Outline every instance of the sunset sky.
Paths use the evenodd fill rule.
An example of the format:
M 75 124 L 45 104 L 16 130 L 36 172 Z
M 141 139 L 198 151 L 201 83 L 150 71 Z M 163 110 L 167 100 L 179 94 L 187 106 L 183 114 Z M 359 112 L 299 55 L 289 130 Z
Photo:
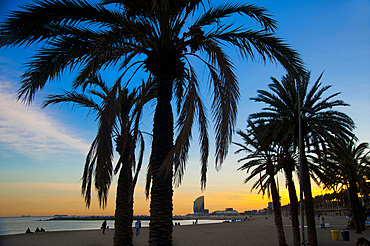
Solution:
M 26 106 L 16 100 L 16 94 L 21 76 L 25 70 L 25 65 L 33 53 L 33 46 L 29 48 L 12 48 L 0 49 L 0 216 L 41 215 L 67 214 L 72 215 L 114 215 L 116 178 L 110 191 L 108 205 L 105 210 L 100 209 L 94 193 L 91 209 L 86 208 L 80 190 L 84 160 L 90 145 L 95 136 L 96 126 L 93 115 L 86 117 L 87 111 L 67 107 L 51 106 L 41 110 L 40 106 L 45 96 L 51 93 L 61 93 L 61 89 L 69 89 L 72 77 L 67 74 L 59 81 L 47 85 L 44 90 L 38 93 L 32 105 Z M 370 0 L 338 0 L 304 1 L 283 0 L 277 1 L 257 0 L 251 3 L 266 7 L 279 23 L 277 35 L 285 40 L 301 54 L 308 70 L 312 71 L 311 82 L 315 81 L 324 70 L 323 85 L 333 85 L 327 95 L 342 91 L 339 98 L 352 106 L 340 109 L 349 115 L 355 122 L 357 127 L 355 132 L 361 142 L 370 142 Z M 240 212 L 247 210 L 265 208 L 270 200 L 255 191 L 249 191 L 252 183 L 244 184 L 246 174 L 236 170 L 240 165 L 237 161 L 243 155 L 235 155 L 236 146 L 231 146 L 228 156 L 220 171 L 214 169 L 214 142 L 212 142 L 207 183 L 207 189 L 202 193 L 200 189 L 200 174 L 199 149 L 195 132 L 185 175 L 182 185 L 174 191 L 174 214 L 186 214 L 192 212 L 193 201 L 199 196 L 205 195 L 205 207 L 211 211 L 220 210 L 231 207 Z M 271 76 L 280 80 L 285 73 L 281 66 L 269 63 L 265 64 L 261 61 L 241 60 L 234 50 L 230 50 L 230 55 L 234 62 L 239 80 L 241 97 L 239 107 L 237 129 L 244 130 L 249 114 L 259 111 L 264 105 L 251 102 L 249 98 L 256 96 L 258 89 L 266 89 Z M 149 214 L 149 201 L 145 199 L 144 191 L 146 164 L 142 169 L 136 191 L 134 204 L 135 214 Z M 0 0 L 0 23 L 4 20 L 7 13 L 21 5 L 32 2 L 29 0 Z M 153 108 L 148 108 L 141 127 L 149 132 L 152 126 Z M 281 195 L 283 205 L 288 202 L 284 176 L 280 174 L 279 179 Z M 197 66 L 199 78 L 206 80 L 207 76 L 203 74 L 204 66 Z M 146 142 L 146 161 L 150 153 L 150 143 Z M 314 187 L 314 196 L 323 192 L 318 187 Z M 210 98 L 207 90 L 202 93 L 204 98 Z M 233 141 L 237 143 L 241 139 L 234 135 Z M 216 5 L 227 1 L 210 1 Z M 248 20 L 253 29 L 256 25 Z

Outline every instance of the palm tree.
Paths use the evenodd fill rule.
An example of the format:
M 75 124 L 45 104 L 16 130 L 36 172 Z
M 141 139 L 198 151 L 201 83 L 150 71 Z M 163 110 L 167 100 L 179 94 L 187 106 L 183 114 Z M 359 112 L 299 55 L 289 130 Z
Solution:
M 258 96 L 251 99 L 257 102 L 262 102 L 267 103 L 268 107 L 263 108 L 262 112 L 251 114 L 249 119 L 256 124 L 261 124 L 268 125 L 270 129 L 270 134 L 275 138 L 277 142 L 291 140 L 293 146 L 298 147 L 298 99 L 300 95 L 302 112 L 302 134 L 303 138 L 302 143 L 303 149 L 310 151 L 316 150 L 316 155 L 322 156 L 322 151 L 326 151 L 326 143 L 331 142 L 335 136 L 343 136 L 343 138 L 347 138 L 352 135 L 352 130 L 354 126 L 352 119 L 342 112 L 332 109 L 337 106 L 349 106 L 341 100 L 334 100 L 340 93 L 333 94 L 325 98 L 323 95 L 331 86 L 322 86 L 320 81 L 322 74 L 309 90 L 310 73 L 307 73 L 300 82 L 290 75 L 284 76 L 280 82 L 274 78 L 271 78 L 272 82 L 269 87 L 272 92 L 261 90 L 258 91 Z M 310 175 L 310 169 L 305 153 L 302 161 L 303 171 L 303 185 L 305 200 L 306 217 L 308 228 L 308 240 L 310 245 L 317 245 L 317 238 L 315 224 L 314 207 L 312 197 Z
M 235 153 L 246 152 L 246 156 L 238 160 L 238 162 L 243 162 L 242 166 L 237 170 L 246 170 L 248 174 L 251 171 L 250 175 L 243 181 L 246 183 L 259 175 L 259 179 L 255 182 L 251 189 L 259 188 L 259 192 L 262 192 L 263 196 L 266 192 L 270 198 L 270 193 L 273 201 L 274 215 L 276 228 L 277 230 L 279 246 L 285 246 L 287 245 L 282 221 L 280 199 L 278 189 L 275 180 L 275 176 L 279 168 L 273 163 L 277 163 L 278 157 L 277 149 L 269 139 L 267 139 L 260 134 L 257 128 L 265 126 L 255 126 L 250 121 L 249 124 L 248 134 L 241 131 L 236 132 L 242 137 L 244 144 L 234 143 L 240 147 Z
M 144 70 L 152 76 L 157 84 L 157 103 L 154 116 L 152 151 L 150 159 L 149 176 L 151 183 L 150 232 L 149 241 L 151 245 L 172 245 L 172 190 L 173 174 L 175 183 L 179 184 L 184 170 L 191 137 L 191 130 L 194 123 L 194 117 L 198 116 L 200 132 L 202 170 L 201 175 L 201 189 L 205 188 L 208 154 L 208 145 L 207 122 L 198 87 L 199 82 L 195 70 L 189 59 L 195 58 L 203 62 L 209 71 L 211 88 L 214 92 L 212 111 L 215 122 L 216 140 L 216 166 L 221 166 L 226 156 L 235 124 L 239 96 L 238 83 L 233 70 L 233 65 L 225 51 L 221 48 L 225 45 L 237 47 L 242 57 L 255 58 L 256 54 L 260 55 L 264 61 L 270 60 L 282 64 L 287 71 L 298 77 L 304 72 L 299 55 L 280 39 L 273 35 L 276 28 L 276 23 L 264 8 L 243 4 L 225 4 L 218 7 L 211 7 L 203 13 L 199 14 L 198 10 L 207 6 L 204 0 L 158 0 L 154 1 L 148 0 L 133 1 L 125 0 L 105 0 L 103 5 L 94 5 L 81 0 L 51 0 L 28 5 L 20 11 L 12 12 L 10 16 L 0 27 L 0 47 L 14 45 L 18 46 L 36 43 L 44 44 L 32 59 L 22 79 L 22 85 L 19 91 L 19 99 L 31 102 L 37 91 L 43 88 L 48 81 L 60 77 L 62 72 L 69 68 L 79 68 L 79 73 L 74 84 L 78 85 L 109 65 L 116 65 L 121 69 L 133 69 L 132 76 L 139 70 Z M 261 26 L 256 30 L 248 29 L 241 24 L 222 22 L 232 15 L 242 15 L 255 21 Z M 177 111 L 179 115 L 177 125 L 179 133 L 174 144 L 174 119 L 171 103 L 173 96 L 177 101 Z M 127 71 L 120 76 L 130 76 Z
M 276 147 L 276 159 L 278 170 L 282 169 L 284 171 L 286 179 L 286 187 L 287 185 L 290 201 L 290 205 L 292 222 L 293 240 L 294 244 L 300 244 L 300 235 L 298 215 L 298 200 L 296 192 L 295 185 L 293 179 L 293 173 L 296 167 L 296 156 L 294 148 L 291 147 L 289 141 L 283 140 L 285 141 L 277 142 L 275 143 Z M 256 131 L 259 136 L 269 143 L 270 142 L 276 141 L 276 140 L 271 133 L 269 126 L 263 125 L 259 125 L 259 127 L 254 127 L 254 131 Z M 250 121 L 247 121 L 249 125 L 254 124 Z
M 99 76 L 91 80 L 87 81 L 83 86 L 83 91 L 89 86 L 95 88 L 88 91 L 91 96 L 87 96 L 86 93 L 78 93 L 77 91 L 67 92 L 61 95 L 54 95 L 48 96 L 48 100 L 44 103 L 44 107 L 51 104 L 66 103 L 72 103 L 77 106 L 87 108 L 97 113 L 96 119 L 99 123 L 99 128 L 86 159 L 82 180 L 82 193 L 84 196 L 87 207 L 90 207 L 91 201 L 91 187 L 94 178 L 95 180 L 95 187 L 98 191 L 99 205 L 104 208 L 107 202 L 107 197 L 112 178 L 113 164 L 112 166 L 113 152 L 113 138 L 117 144 L 115 149 L 119 155 L 119 159 L 114 170 L 115 175 L 119 172 L 117 188 L 116 203 L 114 245 L 132 245 L 132 236 L 133 204 L 134 188 L 142 165 L 144 148 L 144 141 L 141 133 L 138 128 L 144 104 L 154 98 L 154 88 L 150 82 L 143 83 L 139 89 L 134 89 L 130 94 L 127 88 L 121 89 L 118 82 L 110 90 Z M 138 144 L 139 150 L 139 157 L 136 164 L 135 151 Z M 101 102 L 98 104 L 91 95 L 99 98 Z
M 370 169 L 370 152 L 368 143 L 361 143 L 356 146 L 356 142 L 354 138 L 349 140 L 343 139 L 337 139 L 328 150 L 327 159 L 328 164 L 326 169 L 326 173 L 330 178 L 325 186 L 334 188 L 342 185 L 347 189 L 349 197 L 351 211 L 354 223 L 355 231 L 356 233 L 360 233 L 365 229 L 363 225 L 364 215 L 361 214 L 362 208 L 359 201 L 358 194 L 360 192 L 359 188 L 366 186 L 366 177 L 368 176 Z M 314 161 L 318 161 L 316 158 Z

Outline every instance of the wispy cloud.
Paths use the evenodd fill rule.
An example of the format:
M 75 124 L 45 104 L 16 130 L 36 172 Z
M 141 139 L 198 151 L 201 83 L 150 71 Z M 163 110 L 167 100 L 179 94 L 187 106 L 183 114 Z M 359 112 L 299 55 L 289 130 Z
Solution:
M 70 134 L 68 128 L 49 115 L 41 109 L 34 106 L 26 106 L 16 100 L 15 89 L 11 83 L 0 77 L 0 142 L 4 144 L 8 148 L 20 153 L 35 156 L 39 156 L 46 153 L 51 154 L 68 151 L 76 151 L 85 155 L 90 145 L 84 141 Z

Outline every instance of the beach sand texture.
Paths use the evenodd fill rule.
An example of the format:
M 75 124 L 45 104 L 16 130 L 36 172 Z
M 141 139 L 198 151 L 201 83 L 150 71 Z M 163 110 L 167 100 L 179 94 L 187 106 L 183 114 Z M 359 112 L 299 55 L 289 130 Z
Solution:
M 269 216 L 265 220 L 265 216 L 252 217 L 248 221 L 217 224 L 194 225 L 180 226 L 174 226 L 173 237 L 173 246 L 236 246 L 241 245 L 252 246 L 256 245 L 271 246 L 278 245 L 277 236 L 277 232 L 275 228 L 273 216 Z M 26 234 L 0 236 L 0 246 L 65 246 L 90 246 L 113 245 L 113 240 L 114 230 L 107 230 L 106 234 L 102 234 L 100 230 L 88 230 L 84 231 L 75 231 L 53 232 Z M 332 216 L 325 216 L 325 222 L 330 224 L 330 228 L 320 230 L 318 220 L 317 223 L 317 232 L 320 246 L 329 246 L 354 245 L 357 237 L 362 237 L 370 238 L 370 231 L 366 231 L 362 234 L 355 234 L 353 230 L 348 230 L 350 234 L 350 241 L 344 241 L 340 232 L 345 229 L 347 222 L 346 217 Z M 148 234 L 149 228 L 142 228 L 141 233 L 138 237 L 133 236 L 133 242 L 135 246 L 141 246 L 148 245 Z M 284 229 L 288 245 L 293 245 L 292 236 L 292 231 L 289 219 L 284 216 Z M 332 241 L 331 230 L 339 230 L 339 241 Z

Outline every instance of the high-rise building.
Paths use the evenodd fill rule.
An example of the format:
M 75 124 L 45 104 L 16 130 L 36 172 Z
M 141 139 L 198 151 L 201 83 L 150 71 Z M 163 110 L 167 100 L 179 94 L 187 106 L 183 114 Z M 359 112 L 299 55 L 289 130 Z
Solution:
M 201 214 L 199 213 L 203 214 L 205 212 L 204 209 L 204 196 L 202 196 L 198 197 L 194 202 L 193 207 L 194 214 Z

